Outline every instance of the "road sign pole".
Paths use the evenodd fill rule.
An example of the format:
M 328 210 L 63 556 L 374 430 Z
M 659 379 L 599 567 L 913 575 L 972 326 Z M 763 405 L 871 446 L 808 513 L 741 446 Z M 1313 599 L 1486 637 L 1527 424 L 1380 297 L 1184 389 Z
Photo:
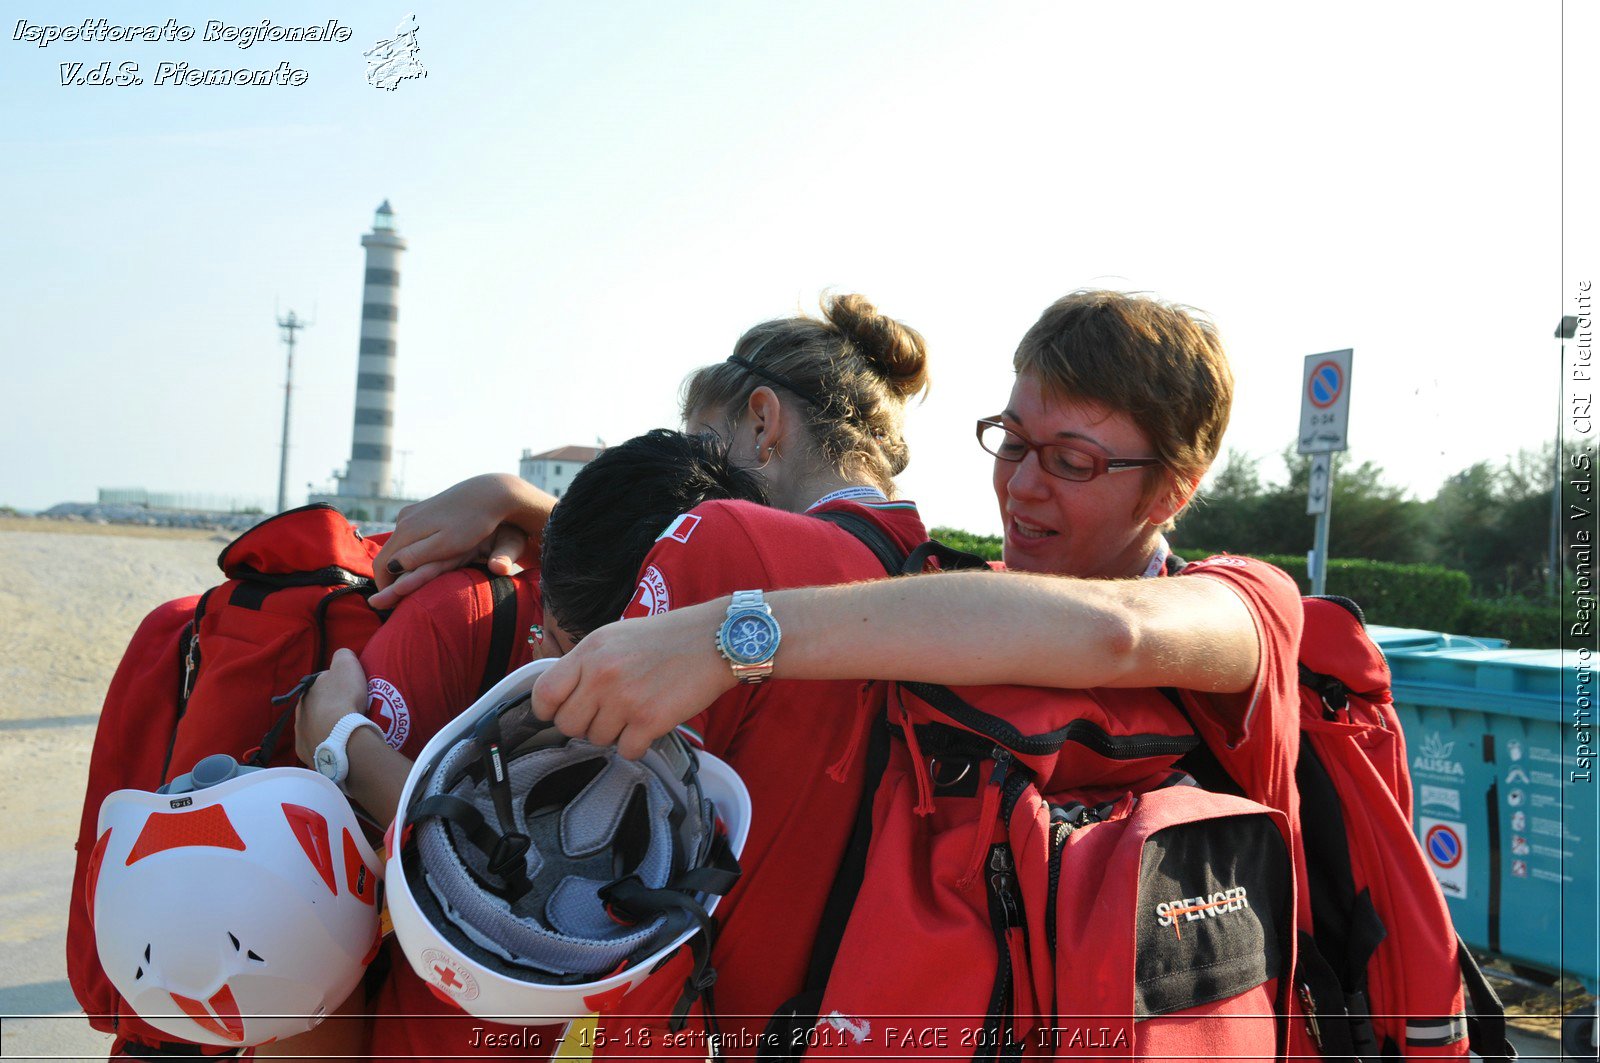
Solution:
M 1332 493 L 1332 473 L 1328 478 L 1327 496 L 1317 517 L 1314 542 L 1315 572 L 1311 576 L 1311 587 L 1313 596 L 1326 594 L 1326 578 L 1328 563 L 1330 518 Z
M 1308 575 L 1313 595 L 1325 594 L 1329 552 L 1329 536 L 1332 489 L 1332 454 L 1349 448 L 1347 442 L 1352 349 L 1344 349 L 1306 357 L 1305 362 L 1298 452 L 1312 455 L 1307 513 L 1316 515 L 1313 549 L 1309 555 Z

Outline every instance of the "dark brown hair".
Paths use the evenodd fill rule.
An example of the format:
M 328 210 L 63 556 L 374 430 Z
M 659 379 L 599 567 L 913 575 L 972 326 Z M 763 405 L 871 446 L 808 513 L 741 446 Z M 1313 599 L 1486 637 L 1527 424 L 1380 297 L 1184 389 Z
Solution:
M 892 480 L 910 461 L 903 431 L 903 412 L 908 399 L 928 387 L 927 348 L 919 332 L 881 313 L 862 295 L 850 294 L 822 299 L 822 319 L 803 316 L 767 321 L 748 330 L 737 342 L 731 359 L 696 370 L 684 381 L 680 410 L 685 419 L 698 410 L 738 411 L 759 386 L 772 386 L 782 398 L 798 400 L 804 423 L 821 458 L 841 474 L 866 477 L 891 494 Z
M 1198 482 L 1217 456 L 1231 411 L 1233 379 L 1217 328 L 1196 309 L 1170 303 L 1142 294 L 1080 289 L 1054 302 L 1024 336 L 1013 359 L 1016 372 L 1034 377 L 1054 399 L 1076 402 L 1091 402 L 1128 415 L 1151 440 L 1155 454 L 1181 483 Z M 1162 490 L 1161 466 L 1150 469 L 1139 504 L 1146 507 Z

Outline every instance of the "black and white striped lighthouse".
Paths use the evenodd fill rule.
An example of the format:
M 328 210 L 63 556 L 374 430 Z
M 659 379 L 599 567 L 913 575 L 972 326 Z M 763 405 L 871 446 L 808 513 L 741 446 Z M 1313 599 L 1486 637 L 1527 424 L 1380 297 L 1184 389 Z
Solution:
M 397 495 L 393 481 L 393 434 L 396 376 L 399 259 L 408 246 L 395 230 L 394 215 L 387 199 L 377 208 L 371 232 L 360 237 L 366 252 L 352 446 L 348 469 L 339 479 L 338 493 L 345 498 L 382 499 Z

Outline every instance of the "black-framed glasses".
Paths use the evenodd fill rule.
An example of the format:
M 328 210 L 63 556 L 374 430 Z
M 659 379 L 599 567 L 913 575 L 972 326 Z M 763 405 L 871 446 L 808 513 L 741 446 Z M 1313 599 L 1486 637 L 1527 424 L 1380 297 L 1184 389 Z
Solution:
M 1037 443 L 1008 428 L 998 418 L 985 418 L 977 421 L 977 435 L 981 448 L 1002 461 L 1019 463 L 1031 452 L 1038 452 L 1040 466 L 1046 473 L 1062 479 L 1078 482 L 1090 481 L 1108 473 L 1160 465 L 1160 458 L 1108 458 L 1067 443 Z

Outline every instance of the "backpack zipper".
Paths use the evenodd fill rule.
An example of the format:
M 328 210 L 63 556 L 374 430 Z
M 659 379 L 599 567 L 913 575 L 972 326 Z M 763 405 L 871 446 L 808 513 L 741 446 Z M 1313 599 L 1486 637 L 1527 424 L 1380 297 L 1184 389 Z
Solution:
M 155 785 L 159 786 L 166 782 L 176 741 L 178 728 L 185 715 L 200 668 L 203 662 L 199 643 L 201 622 L 210 596 L 213 591 L 208 591 L 199 598 L 194 615 L 186 628 L 183 638 L 184 649 L 182 656 L 183 676 L 171 732 L 169 736 L 160 776 Z
M 985 1021 L 982 1040 L 973 1059 L 994 1059 L 1004 1049 L 1010 1052 L 1014 1047 L 1014 989 L 1009 930 L 1022 926 L 1023 920 L 1020 905 L 1014 891 L 1013 859 L 1008 844 L 1001 842 L 990 847 L 987 880 L 991 917 L 997 949 L 997 970 L 995 984 Z
M 1195 734 L 1179 735 L 1149 734 L 1114 736 L 1089 721 L 1077 719 L 1058 729 L 1043 734 L 1027 735 L 1005 720 L 970 705 L 947 687 L 919 682 L 904 682 L 902 686 L 960 725 L 1016 753 L 1026 755 L 1046 755 L 1057 753 L 1067 741 L 1075 742 L 1108 759 L 1132 759 L 1163 755 L 1180 756 L 1198 747 L 1200 740 Z

